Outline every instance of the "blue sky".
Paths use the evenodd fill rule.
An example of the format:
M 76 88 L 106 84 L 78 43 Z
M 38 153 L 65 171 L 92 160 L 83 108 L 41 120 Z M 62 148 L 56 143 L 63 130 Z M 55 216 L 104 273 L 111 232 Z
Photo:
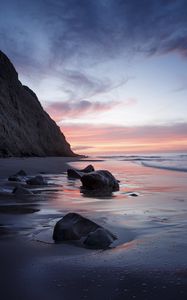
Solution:
M 20 80 L 34 90 L 38 96 L 43 106 L 58 123 L 74 148 L 87 153 L 112 153 L 113 149 L 119 149 L 120 154 L 124 151 L 143 151 L 152 149 L 161 150 L 185 151 L 187 147 L 186 119 L 187 100 L 187 1 L 174 1 L 103 0 L 52 0 L 25 1 L 21 0 L 1 0 L 0 21 L 0 49 L 7 54 L 14 64 L 19 73 Z M 113 146 L 112 125 L 115 136 L 117 127 L 119 130 L 118 139 Z M 166 144 L 160 143 L 159 137 L 165 133 Z M 157 128 L 160 135 L 152 141 Z M 126 132 L 133 129 L 132 139 Z M 146 136 L 145 132 L 152 130 L 153 135 Z M 98 140 L 93 134 L 93 130 L 97 131 Z

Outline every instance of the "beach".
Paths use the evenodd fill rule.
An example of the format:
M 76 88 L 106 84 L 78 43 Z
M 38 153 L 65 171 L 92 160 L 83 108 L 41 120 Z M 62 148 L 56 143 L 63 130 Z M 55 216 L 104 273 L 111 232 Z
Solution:
M 0 159 L 0 233 L 1 299 L 5 300 L 14 298 L 25 299 L 88 299 L 187 299 L 187 238 L 186 234 L 187 224 L 187 174 L 182 160 L 183 171 L 176 170 L 172 160 L 168 168 L 166 160 L 162 158 L 147 158 L 127 157 L 71 158 L 18 158 Z M 93 250 L 80 247 L 76 242 L 68 242 L 57 244 L 52 240 L 52 234 L 55 223 L 68 212 L 76 212 L 94 221 L 117 235 L 118 239 L 106 250 Z M 96 170 L 103 169 L 109 170 L 120 182 L 120 191 L 113 193 L 113 197 L 97 198 L 83 196 L 80 192 L 80 180 L 67 179 L 66 168 L 83 168 L 91 163 Z M 29 175 L 42 174 L 49 185 L 38 188 L 33 188 L 33 195 L 25 195 L 21 197 L 15 197 L 11 192 L 16 184 L 7 180 L 8 176 L 12 175 L 22 169 Z

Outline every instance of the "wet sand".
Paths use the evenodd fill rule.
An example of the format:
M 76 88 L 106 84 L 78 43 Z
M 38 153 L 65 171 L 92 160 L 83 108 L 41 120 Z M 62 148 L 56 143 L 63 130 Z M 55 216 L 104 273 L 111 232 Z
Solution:
M 0 235 L 1 299 L 10 299 L 14 297 L 21 299 L 85 299 L 187 299 L 187 239 L 186 235 L 187 223 L 187 188 L 186 184 L 187 173 L 162 170 L 144 167 L 128 162 L 109 160 L 91 162 L 98 169 L 109 169 L 120 181 L 120 192 L 114 193 L 113 197 L 104 199 L 83 197 L 79 192 L 80 180 L 68 180 L 65 173 L 68 161 L 72 166 L 81 168 L 90 163 L 87 158 L 87 162 L 56 158 L 34 158 L 32 159 L 16 159 L 0 160 L 1 172 L 1 186 L 6 187 L 6 192 L 0 194 Z M 55 222 L 69 211 L 77 212 L 93 220 L 117 234 L 118 240 L 113 244 L 112 248 L 104 251 L 81 248 L 75 243 L 54 244 L 51 237 Z M 50 185 L 37 189 L 33 189 L 34 195 L 15 198 L 9 193 L 13 187 L 6 181 L 7 177 L 23 168 L 28 174 L 32 175 L 42 172 Z M 129 194 L 133 192 L 139 196 L 133 197 Z

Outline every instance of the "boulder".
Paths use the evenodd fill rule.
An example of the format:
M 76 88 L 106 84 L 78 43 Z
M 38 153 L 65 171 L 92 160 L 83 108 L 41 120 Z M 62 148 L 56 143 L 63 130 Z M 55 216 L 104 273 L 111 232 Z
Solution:
M 89 248 L 98 249 L 105 249 L 109 247 L 114 240 L 116 240 L 116 236 L 115 236 L 112 234 L 107 230 L 103 228 L 98 228 L 93 232 L 89 233 L 87 237 L 84 242 L 85 246 Z
M 29 190 L 21 186 L 16 186 L 18 187 L 15 187 L 12 193 L 16 195 L 16 196 L 27 195 L 32 195 L 33 194 L 32 191 Z
M 67 170 L 67 173 L 68 177 L 73 178 L 75 178 L 80 179 L 84 174 L 85 173 L 89 173 L 95 171 L 93 166 L 91 165 L 89 165 L 83 169 L 75 169 L 71 168 Z
M 92 172 L 88 174 L 85 174 L 80 178 L 82 183 L 81 192 L 85 194 L 96 196 L 97 195 L 111 195 L 113 191 L 114 192 L 119 190 L 119 183 L 116 179 L 109 171 L 105 170 L 97 170 L 99 171 Z
M 66 215 L 56 223 L 53 233 L 53 239 L 57 242 L 67 241 L 78 240 L 85 238 L 84 244 L 89 247 L 100 249 L 108 247 L 116 238 L 116 236 L 112 234 L 112 233 L 96 223 L 76 213 L 69 213 Z M 89 238 L 89 234 L 97 231 L 98 229 L 102 229 L 96 233 L 95 236 L 90 236 Z M 99 241 L 97 242 L 96 243 L 97 236 L 99 237 Z
M 32 185 L 46 185 L 47 184 L 43 177 L 41 175 L 37 175 L 39 176 L 36 176 L 27 180 L 26 181 L 27 184 Z

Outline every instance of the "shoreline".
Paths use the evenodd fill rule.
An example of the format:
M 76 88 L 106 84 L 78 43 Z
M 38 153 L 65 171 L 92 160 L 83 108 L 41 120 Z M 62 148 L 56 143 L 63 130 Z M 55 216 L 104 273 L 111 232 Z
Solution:
M 0 178 L 7 177 L 17 172 L 21 169 L 25 170 L 29 175 L 30 175 L 38 173 L 43 172 L 50 174 L 61 173 L 66 171 L 68 167 L 67 163 L 81 160 L 81 157 L 21 157 L 11 157 L 9 158 L 0 158 Z
M 95 199 L 84 197 L 79 192 L 80 181 L 67 180 L 65 173 L 68 163 L 74 167 L 81 167 L 87 165 L 88 161 L 63 158 L 29 158 L 24 159 L 16 159 L 5 171 L 9 175 L 22 169 L 31 174 L 43 171 L 51 171 L 45 175 L 52 185 L 33 198 L 26 197 L 22 199 L 6 198 L 0 197 L 0 206 L 12 206 L 27 207 L 36 211 L 25 213 L 0 211 L 1 222 L 0 257 L 2 285 L 1 290 L 2 300 L 11 299 L 13 290 L 15 295 L 22 299 L 44 298 L 48 300 L 95 299 L 113 300 L 132 299 L 151 300 L 161 299 L 168 300 L 186 300 L 187 292 L 187 265 L 185 260 L 187 251 L 187 243 L 185 235 L 187 226 L 186 221 L 187 212 L 184 208 L 186 201 L 186 174 L 184 173 L 148 168 L 127 162 L 105 161 L 95 161 L 94 166 L 98 169 L 106 168 L 114 173 L 121 182 L 121 190 L 111 198 L 103 199 Z M 118 235 L 118 239 L 112 248 L 104 251 L 81 248 L 75 243 L 54 244 L 53 242 L 47 242 L 51 235 L 51 231 L 56 221 L 71 210 L 89 218 Z M 138 192 L 139 197 L 130 197 L 128 191 Z

